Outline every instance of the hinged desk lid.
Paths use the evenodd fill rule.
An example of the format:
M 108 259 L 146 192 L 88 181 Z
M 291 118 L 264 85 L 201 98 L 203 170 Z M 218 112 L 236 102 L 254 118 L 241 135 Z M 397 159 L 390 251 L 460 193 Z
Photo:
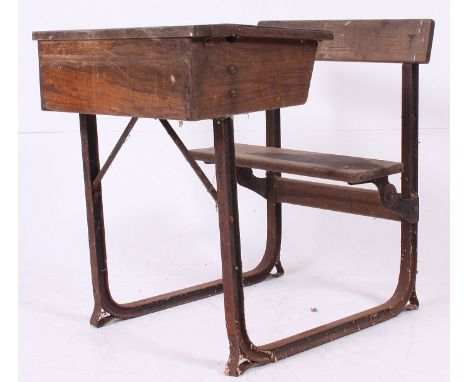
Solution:
M 312 40 L 326 40 L 333 39 L 333 33 L 328 31 L 296 28 L 274 27 L 256 26 L 233 24 L 213 24 L 209 25 L 174 26 L 154 27 L 130 28 L 108 29 L 80 30 L 44 31 L 33 32 L 32 36 L 33 40 L 84 40 L 107 39 L 149 39 L 172 38 L 222 38 L 234 36 L 241 38 L 262 38 L 285 39 Z

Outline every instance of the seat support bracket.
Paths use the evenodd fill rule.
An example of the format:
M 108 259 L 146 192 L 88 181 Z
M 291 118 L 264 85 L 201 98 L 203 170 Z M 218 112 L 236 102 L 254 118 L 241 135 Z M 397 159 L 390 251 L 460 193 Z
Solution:
M 404 220 L 412 224 L 419 222 L 419 198 L 417 194 L 413 194 L 408 198 L 403 198 L 401 194 L 397 192 L 396 187 L 388 181 L 388 177 L 385 177 L 374 180 L 373 183 L 377 186 L 382 204 L 384 207 L 393 211 L 400 215 Z

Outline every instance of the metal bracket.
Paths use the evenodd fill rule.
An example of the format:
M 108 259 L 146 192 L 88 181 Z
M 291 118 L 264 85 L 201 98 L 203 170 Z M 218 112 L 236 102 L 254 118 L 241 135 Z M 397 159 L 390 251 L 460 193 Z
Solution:
M 260 178 L 253 175 L 253 170 L 250 168 L 236 167 L 237 183 L 244 187 L 249 189 L 255 192 L 261 196 L 267 198 L 267 178 Z
M 398 213 L 402 218 L 408 222 L 413 224 L 419 222 L 419 198 L 417 194 L 413 195 L 409 198 L 403 198 L 400 193 L 398 193 L 395 186 L 388 181 L 388 177 L 385 177 L 376 179 L 372 182 L 377 186 L 382 204 L 386 208 Z

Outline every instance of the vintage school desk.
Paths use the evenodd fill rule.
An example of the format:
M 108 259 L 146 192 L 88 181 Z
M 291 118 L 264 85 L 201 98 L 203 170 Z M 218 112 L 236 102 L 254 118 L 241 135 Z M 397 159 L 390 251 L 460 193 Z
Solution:
M 90 323 L 98 327 L 115 318 L 128 319 L 224 292 L 225 316 L 231 353 L 226 368 L 227 375 L 239 375 L 249 367 L 273 362 L 386 320 L 405 310 L 419 307 L 415 289 L 418 206 L 418 65 L 429 61 L 434 24 L 433 20 L 352 20 L 348 21 L 284 21 L 260 22 L 258 26 L 224 24 L 174 27 L 34 32 L 33 39 L 38 40 L 42 110 L 79 113 L 93 290 L 95 304 Z M 139 117 L 158 119 L 218 205 L 222 266 L 222 279 L 134 302 L 119 304 L 112 298 L 108 282 L 101 184 L 102 179 Z M 250 341 L 245 325 L 243 287 L 284 274 L 280 259 L 282 202 L 399 221 L 401 225 L 401 267 L 397 287 L 392 297 L 382 305 L 275 342 L 259 346 Z M 280 108 L 306 103 L 314 60 L 402 63 L 402 131 L 401 162 L 281 149 L 280 124 Z M 266 198 L 268 227 L 266 250 L 260 263 L 250 271 L 242 272 L 237 196 L 237 183 Z M 234 143 L 233 115 L 266 110 L 266 146 L 238 145 Z M 167 120 L 193 121 L 213 119 L 214 148 L 188 150 Z M 104 165 L 100 167 L 96 114 L 130 116 L 130 121 Z M 296 174 L 345 182 L 351 185 L 374 183 L 376 190 L 288 179 L 280 173 Z M 217 188 L 213 186 L 198 165 L 197 160 L 215 164 Z M 388 175 L 401 173 L 401 194 L 388 180 Z M 264 178 L 254 177 L 252 169 L 267 170 Z

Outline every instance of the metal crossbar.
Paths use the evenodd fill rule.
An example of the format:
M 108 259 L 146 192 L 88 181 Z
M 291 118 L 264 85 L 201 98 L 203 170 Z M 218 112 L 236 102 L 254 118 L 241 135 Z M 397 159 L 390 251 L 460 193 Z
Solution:
M 127 126 L 120 137 L 105 163 L 93 181 L 93 189 L 97 189 L 102 179 L 106 173 L 116 156 L 125 142 L 128 136 L 137 122 L 138 118 L 134 117 L 130 119 L 130 120 Z
M 209 180 L 203 171 L 193 157 L 185 145 L 167 120 L 163 119 L 158 119 L 163 126 L 168 134 L 179 149 L 184 157 L 188 162 L 206 189 L 210 194 L 217 203 L 217 193 L 215 188 Z
M 167 120 L 159 119 L 161 123 L 170 137 L 181 152 L 205 187 L 214 200 L 217 201 L 217 193 L 215 188 L 209 180 L 201 168 L 195 160 L 185 145 Z M 104 176 L 122 147 L 139 118 L 132 117 L 120 137 L 105 163 L 93 180 L 93 189 L 97 190 Z

